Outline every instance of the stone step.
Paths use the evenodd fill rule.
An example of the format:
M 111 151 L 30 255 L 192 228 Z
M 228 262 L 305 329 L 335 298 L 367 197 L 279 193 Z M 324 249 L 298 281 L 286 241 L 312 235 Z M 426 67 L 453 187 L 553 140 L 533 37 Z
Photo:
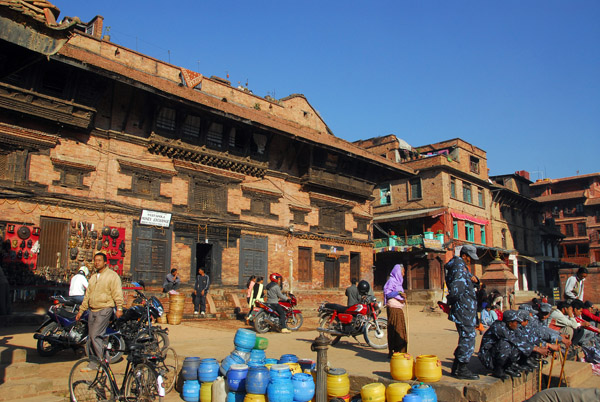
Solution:
M 0 385 L 0 401 L 11 401 L 26 398 L 38 397 L 42 395 L 51 395 L 54 391 L 54 384 L 52 380 L 41 378 L 36 378 L 35 382 L 30 379 L 13 380 Z
M 0 349 L 0 364 L 5 365 L 15 363 L 19 363 L 26 362 L 26 357 L 27 353 L 26 349 L 7 347 L 2 346 Z
M 38 375 L 40 370 L 39 364 L 23 362 L 13 363 L 6 365 L 0 365 L 0 372 L 4 372 L 3 378 L 4 382 L 14 381 L 18 380 L 36 378 Z
M 587 387 L 587 383 L 594 377 L 590 363 L 571 361 L 566 361 L 564 367 L 564 373 L 568 387 Z M 558 386 L 560 372 L 561 370 L 561 362 L 559 357 L 557 356 L 554 362 L 554 365 L 552 371 L 552 375 L 551 386 L 555 387 Z M 544 386 L 548 384 L 548 376 L 550 372 L 551 359 L 549 359 L 549 363 L 543 367 L 543 382 Z M 566 385 L 563 377 L 561 386 Z

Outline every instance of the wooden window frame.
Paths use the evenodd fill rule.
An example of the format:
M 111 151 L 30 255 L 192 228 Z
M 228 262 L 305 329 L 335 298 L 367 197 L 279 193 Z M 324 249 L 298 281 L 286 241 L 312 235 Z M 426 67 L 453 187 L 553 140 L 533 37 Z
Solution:
M 409 201 L 413 201 L 422 199 L 422 187 L 421 178 L 417 177 L 418 178 L 413 178 L 408 180 L 407 185 L 408 183 L 408 199 Z
M 457 191 L 456 193 L 457 185 L 457 179 L 453 177 L 451 177 L 450 180 L 450 197 L 453 199 L 457 199 Z
M 472 156 L 470 156 L 469 159 L 469 163 L 470 171 L 473 173 L 479 174 L 480 172 L 480 159 L 476 157 Z
M 465 183 L 464 181 L 462 185 L 463 195 L 463 201 L 468 203 L 471 204 L 472 204 L 473 197 L 472 196 L 472 187 L 470 183 Z M 467 196 L 467 191 L 468 192 L 468 198 Z

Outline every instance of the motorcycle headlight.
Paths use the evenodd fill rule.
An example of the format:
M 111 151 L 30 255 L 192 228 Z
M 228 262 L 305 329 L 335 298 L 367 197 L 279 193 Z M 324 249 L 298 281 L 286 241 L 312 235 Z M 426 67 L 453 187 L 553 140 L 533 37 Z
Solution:
M 378 301 L 377 303 L 377 307 L 380 311 L 382 309 L 383 305 L 384 304 L 380 301 Z

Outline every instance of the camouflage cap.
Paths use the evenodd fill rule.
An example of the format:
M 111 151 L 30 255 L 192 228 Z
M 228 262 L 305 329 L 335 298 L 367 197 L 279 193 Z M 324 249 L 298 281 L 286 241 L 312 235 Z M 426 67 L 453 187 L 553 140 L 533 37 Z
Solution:
M 529 311 L 522 309 L 518 311 L 517 310 L 517 315 L 518 315 L 521 321 L 521 322 L 530 320 L 530 316 Z
M 546 303 L 542 303 L 540 307 L 540 312 L 545 313 L 543 314 L 548 314 L 552 312 L 552 307 L 550 304 Z
M 521 322 L 523 321 L 516 310 L 508 310 L 503 313 L 503 321 L 506 322 L 516 321 Z

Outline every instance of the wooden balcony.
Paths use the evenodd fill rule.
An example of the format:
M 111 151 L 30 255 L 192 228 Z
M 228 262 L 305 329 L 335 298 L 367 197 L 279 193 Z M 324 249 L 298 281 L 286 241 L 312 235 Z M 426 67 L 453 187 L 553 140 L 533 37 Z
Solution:
M 0 108 L 11 110 L 29 115 L 35 116 L 79 128 L 89 128 L 96 110 L 83 105 L 57 98 L 48 96 L 3 83 L 0 83 Z
M 369 182 L 352 177 L 343 175 L 342 173 L 332 173 L 322 169 L 315 168 L 309 168 L 308 172 L 302 178 L 303 184 L 332 189 L 349 194 L 355 195 L 364 198 L 370 198 L 372 195 L 375 183 Z

